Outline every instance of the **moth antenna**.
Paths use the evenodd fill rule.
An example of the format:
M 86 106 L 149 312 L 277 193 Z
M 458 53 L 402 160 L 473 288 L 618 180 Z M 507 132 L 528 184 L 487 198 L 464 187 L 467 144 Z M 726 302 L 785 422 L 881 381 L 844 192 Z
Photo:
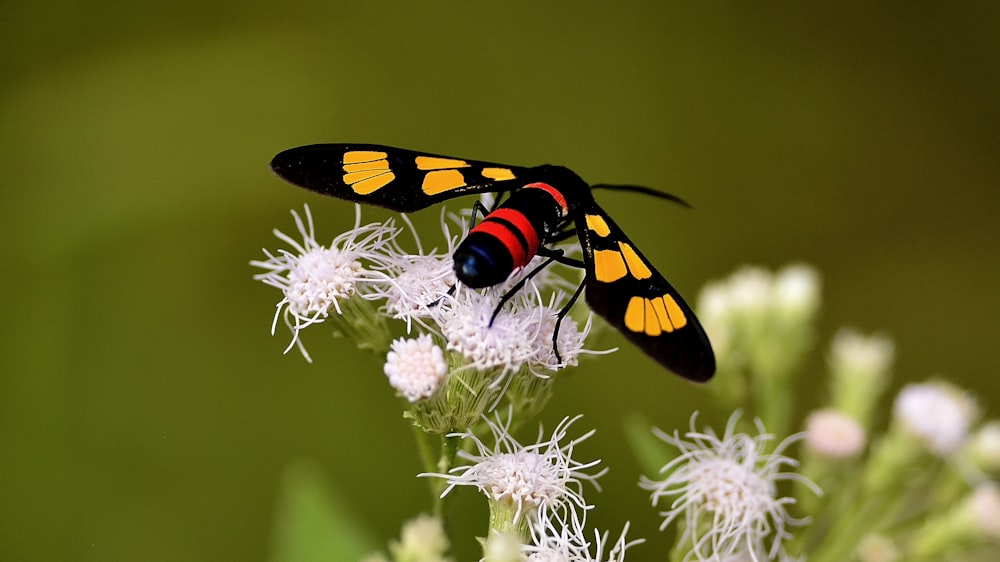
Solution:
M 688 208 L 693 208 L 691 204 L 678 196 L 651 188 L 637 185 L 609 184 L 593 184 L 590 188 L 640 193 L 667 200 L 681 205 Z

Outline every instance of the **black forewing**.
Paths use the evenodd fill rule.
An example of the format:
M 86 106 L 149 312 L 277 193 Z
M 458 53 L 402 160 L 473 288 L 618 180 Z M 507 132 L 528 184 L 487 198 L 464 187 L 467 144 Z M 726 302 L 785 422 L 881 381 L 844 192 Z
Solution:
M 647 354 L 669 370 L 693 381 L 704 382 L 710 379 L 715 371 L 715 361 L 710 342 L 694 313 L 680 295 L 634 246 L 622 231 L 601 208 L 591 201 L 583 210 L 577 223 L 586 269 L 586 300 L 590 307 Z M 677 307 L 672 309 L 674 322 L 678 322 L 677 309 L 683 314 L 683 324 L 668 331 L 661 326 L 658 334 L 652 336 L 645 330 L 635 330 L 636 316 L 632 317 L 632 329 L 627 325 L 626 317 L 633 302 L 642 304 L 644 314 L 649 312 L 650 305 L 658 299 L 666 299 L 666 294 Z M 625 274 L 613 281 L 606 280 L 616 276 L 606 271 L 617 271 L 617 260 L 611 252 L 618 252 L 625 267 Z M 607 268 L 603 274 L 605 281 L 600 280 L 596 270 L 598 261 L 616 266 Z M 587 215 L 600 218 L 591 221 L 601 225 L 595 229 L 588 226 Z M 629 260 L 633 265 L 638 259 L 644 267 L 630 267 Z M 638 269 L 640 278 L 633 274 L 632 269 Z M 655 313 L 653 318 L 645 318 L 645 323 L 655 320 Z M 635 252 L 626 260 L 625 253 Z M 629 248 L 623 251 L 622 242 Z
M 284 180 L 317 193 L 359 203 L 374 205 L 401 212 L 412 212 L 460 195 L 490 192 L 510 191 L 524 185 L 524 177 L 530 175 L 531 168 L 517 167 L 426 153 L 372 144 L 315 144 L 288 149 L 275 156 L 270 164 L 273 171 Z

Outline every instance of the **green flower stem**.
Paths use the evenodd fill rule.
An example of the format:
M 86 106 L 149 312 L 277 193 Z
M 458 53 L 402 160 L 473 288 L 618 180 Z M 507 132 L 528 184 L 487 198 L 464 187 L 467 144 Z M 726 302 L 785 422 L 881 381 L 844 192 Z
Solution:
M 429 434 L 423 431 L 416 424 L 411 424 L 417 444 L 418 450 L 421 457 L 424 472 L 434 472 L 437 468 L 438 459 L 434 453 Z
M 432 443 L 431 434 L 421 430 L 417 425 L 412 425 L 418 450 L 422 461 L 424 472 L 446 474 L 454 464 L 461 438 L 455 437 L 441 436 L 441 455 L 436 454 L 435 448 Z M 441 496 L 448 482 L 444 479 L 440 478 L 428 478 L 433 504 L 433 514 L 444 521 L 444 507 L 445 499 Z
M 919 486 L 914 488 L 912 493 L 900 487 L 880 493 L 867 495 L 863 503 L 844 513 L 834 524 L 829 533 L 825 536 L 821 547 L 809 557 L 809 562 L 835 562 L 851 559 L 860 543 L 866 536 L 883 531 L 892 526 L 904 509 L 914 498 L 914 494 L 922 494 L 925 487 Z
M 914 469 L 926 463 L 927 453 L 911 438 L 894 426 L 890 431 L 875 443 L 862 477 L 863 493 L 867 496 L 872 497 L 897 491 L 903 480 L 911 483 Z
M 928 500 L 928 509 L 935 511 L 945 509 L 952 506 L 963 498 L 969 491 L 970 483 L 966 476 L 962 474 L 958 467 L 949 464 L 943 467 L 937 479 L 933 484 L 932 492 Z
M 678 519 L 676 525 L 676 542 L 671 550 L 669 558 L 670 562 L 682 562 L 689 559 L 689 554 L 691 550 L 691 537 L 684 537 L 687 529 L 686 521 Z
M 423 431 L 416 424 L 411 424 L 422 463 L 424 472 L 435 472 L 439 465 L 439 461 L 434 451 L 429 434 Z M 428 482 L 432 496 L 433 506 L 433 514 L 442 519 L 443 511 L 443 499 L 441 495 L 445 481 L 440 478 L 428 478 Z
M 792 409 L 791 404 L 792 394 L 788 386 L 790 381 L 786 378 L 757 377 L 754 383 L 755 403 L 755 411 L 769 433 L 778 436 L 788 436 Z
M 910 559 L 917 560 L 939 560 L 962 547 L 967 548 L 978 540 L 982 540 L 977 523 L 971 510 L 961 503 L 931 519 L 914 536 L 914 541 L 908 554 Z
M 447 473 L 454 465 L 461 441 L 461 437 L 445 435 L 442 439 L 442 454 L 438 466 L 438 470 L 442 473 Z
M 437 462 L 437 471 L 442 474 L 447 474 L 454 465 L 461 437 L 450 436 L 446 435 L 442 436 L 441 453 L 439 460 Z M 447 481 L 443 479 L 436 479 L 439 483 L 437 493 L 435 507 L 436 513 L 443 521 L 444 511 L 444 498 L 442 495 Z
M 514 517 L 518 515 L 518 508 L 516 504 L 510 501 L 504 500 L 495 501 L 491 500 L 490 504 L 489 535 L 483 543 L 484 547 L 484 561 L 489 562 L 520 562 L 523 558 L 518 545 L 529 543 L 530 538 L 530 531 L 528 526 L 526 513 L 521 512 L 516 521 Z
M 794 556 L 811 552 L 822 542 L 826 540 L 826 531 L 852 515 L 851 511 L 857 508 L 855 499 L 859 497 L 856 481 L 858 470 L 851 468 L 847 474 L 840 474 L 824 483 L 814 480 L 826 493 L 821 497 L 816 495 L 804 485 L 796 485 L 795 489 L 801 493 L 802 511 L 814 520 L 791 539 L 788 545 L 788 552 Z M 806 477 L 812 478 L 810 474 L 803 472 Z M 837 493 L 830 493 L 834 489 Z
M 881 499 L 877 500 L 873 499 L 856 506 L 836 522 L 825 537 L 820 546 L 809 557 L 810 562 L 838 562 L 850 559 L 863 537 L 879 528 L 878 522 L 882 521 L 885 516 L 887 509 Z

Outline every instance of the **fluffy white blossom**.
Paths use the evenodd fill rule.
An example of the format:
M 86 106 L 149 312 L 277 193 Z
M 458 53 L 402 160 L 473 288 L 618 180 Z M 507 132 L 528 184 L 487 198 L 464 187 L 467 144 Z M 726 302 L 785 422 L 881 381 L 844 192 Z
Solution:
M 525 517 L 530 527 L 543 528 L 551 518 L 582 521 L 584 512 L 592 507 L 584 500 L 582 483 L 587 480 L 600 489 L 596 481 L 606 470 L 590 474 L 585 472 L 599 465 L 600 459 L 584 463 L 572 459 L 576 446 L 594 434 L 593 429 L 579 437 L 567 440 L 568 430 L 580 417 L 564 418 L 556 427 L 550 437 L 545 438 L 541 428 L 535 443 L 523 446 L 509 433 L 510 417 L 506 423 L 502 423 L 498 416 L 493 420 L 486 419 L 495 444 L 490 447 L 472 432 L 457 433 L 451 436 L 472 440 L 476 448 L 475 452 L 459 451 L 458 456 L 469 464 L 454 467 L 446 474 L 425 473 L 421 475 L 444 478 L 448 484 L 442 495 L 446 495 L 457 486 L 473 486 L 483 493 L 496 508 L 512 512 L 512 522 L 516 523 Z
M 842 459 L 856 457 L 863 451 L 867 440 L 867 435 L 864 428 L 854 419 L 835 409 L 826 408 L 811 412 L 806 421 L 806 445 L 821 456 L 832 459 Z
M 771 298 L 777 309 L 783 313 L 795 317 L 810 317 L 818 309 L 820 300 L 820 281 L 819 276 L 815 269 L 806 265 L 795 264 L 784 267 L 775 274 L 771 291 Z
M 985 536 L 993 540 L 1000 539 L 1000 488 L 996 483 L 986 482 L 976 487 L 967 501 L 975 523 L 975 527 Z
M 869 377 L 880 376 L 890 368 L 894 357 L 894 344 L 887 336 L 880 334 L 865 336 L 853 329 L 841 329 L 836 334 L 831 345 L 829 360 L 831 371 L 836 374 L 842 372 L 856 374 L 857 377 Z
M 268 270 L 253 277 L 281 290 L 284 298 L 277 304 L 271 331 L 273 335 L 279 317 L 283 316 L 293 335 L 286 352 L 296 345 L 308 360 L 308 356 L 299 339 L 300 331 L 311 325 L 323 322 L 332 314 L 342 314 L 341 302 L 356 296 L 368 299 L 372 283 L 384 280 L 385 276 L 374 269 L 384 264 L 387 250 L 398 231 L 390 220 L 380 224 L 360 225 L 360 208 L 356 208 L 356 218 L 354 228 L 334 238 L 328 247 L 317 242 L 312 217 L 306 205 L 303 219 L 297 212 L 291 211 L 302 243 L 278 230 L 273 231 L 276 237 L 291 246 L 291 250 L 280 249 L 276 254 L 264 249 L 267 259 L 250 261 L 251 265 Z
M 375 290 L 385 299 L 385 309 L 390 317 L 405 321 L 408 334 L 412 329 L 413 321 L 427 326 L 425 320 L 431 317 L 440 305 L 443 297 L 455 288 L 456 281 L 452 256 L 458 240 L 451 233 L 442 208 L 441 230 L 447 245 L 442 252 L 435 248 L 425 251 L 420 237 L 410 221 L 405 215 L 400 215 L 411 231 L 416 249 L 415 253 L 403 250 L 399 244 L 393 244 L 384 272 L 387 278 L 386 283 Z
M 667 478 L 657 481 L 643 477 L 640 485 L 651 492 L 652 504 L 657 505 L 661 499 L 670 500 L 669 509 L 661 512 L 664 517 L 661 530 L 680 517 L 684 517 L 684 534 L 680 542 L 688 549 L 685 559 L 716 560 L 729 556 L 745 554 L 755 562 L 761 558 L 758 553 L 763 552 L 769 560 L 784 555 L 783 541 L 791 536 L 785 526 L 803 523 L 787 514 L 786 504 L 795 503 L 792 498 L 778 496 L 777 483 L 783 480 L 796 480 L 814 487 L 811 482 L 792 472 L 784 472 L 783 467 L 796 467 L 797 461 L 783 454 L 784 449 L 802 435 L 789 437 L 768 453 L 768 445 L 774 438 L 757 422 L 758 435 L 754 436 L 734 431 L 739 417 L 738 411 L 732 415 L 721 438 L 711 428 L 701 432 L 695 428 L 696 414 L 691 417 L 690 430 L 682 438 L 676 431 L 672 436 L 658 431 L 659 437 L 679 450 L 680 455 L 660 470 Z
M 977 472 L 994 475 L 1000 472 L 1000 420 L 992 420 L 981 425 L 971 437 L 967 445 L 967 459 Z
M 505 306 L 497 311 L 500 295 L 496 290 L 483 293 L 462 287 L 453 295 L 448 296 L 435 316 L 441 331 L 447 343 L 447 349 L 458 353 L 464 357 L 472 368 L 483 371 L 493 369 L 499 369 L 506 373 L 517 371 L 532 358 L 535 348 L 530 337 L 533 329 L 537 330 L 532 309 L 526 306 L 523 298 L 515 297 Z
M 839 330 L 832 341 L 828 358 L 831 376 L 831 406 L 850 416 L 862 425 L 869 428 L 874 426 L 874 418 L 879 406 L 879 401 L 890 380 L 891 368 L 894 357 L 894 345 L 891 339 L 882 334 L 864 335 L 853 329 L 845 328 Z
M 928 382 L 908 385 L 901 390 L 894 403 L 894 417 L 906 432 L 920 440 L 930 451 L 940 456 L 947 456 L 958 450 L 966 439 L 971 425 L 978 415 L 978 410 L 974 401 L 967 393 L 951 384 L 940 381 Z
M 574 319 L 567 315 L 560 324 L 557 340 L 559 355 L 558 361 L 553 346 L 553 337 L 558 315 L 564 294 L 555 292 L 546 305 L 541 303 L 540 289 L 530 281 L 498 309 L 501 298 L 507 293 L 495 289 L 481 292 L 462 287 L 453 295 L 445 296 L 434 316 L 447 343 L 447 349 L 463 356 L 471 367 L 480 370 L 496 369 L 505 375 L 524 369 L 543 377 L 559 369 L 577 364 L 577 358 L 582 353 L 594 353 L 582 347 L 592 325 L 589 319 L 582 331 Z
M 868 535 L 860 542 L 857 551 L 857 557 L 860 562 L 895 562 L 900 559 L 900 554 L 899 549 L 893 540 L 886 536 L 878 534 Z
M 584 348 L 585 340 L 591 331 L 593 317 L 592 313 L 587 315 L 587 320 L 582 330 L 571 315 L 566 315 L 558 326 L 558 333 L 555 339 L 558 317 L 565 295 L 561 292 L 555 292 L 546 306 L 537 307 L 534 316 L 535 328 L 529 332 L 534 336 L 532 340 L 534 350 L 529 368 L 537 375 L 578 364 L 578 357 L 582 354 L 603 354 L 611 351 L 592 351 Z M 558 358 L 555 350 L 558 349 Z
M 523 550 L 528 562 L 624 562 L 626 549 L 645 541 L 644 539 L 626 540 L 629 524 L 625 524 L 622 532 L 613 544 L 609 543 L 609 532 L 601 533 L 595 529 L 593 535 L 593 543 L 589 540 L 583 524 L 577 520 L 560 525 L 547 525 L 539 532 L 535 532 L 531 544 L 524 545 Z
M 440 519 L 429 515 L 420 515 L 404 524 L 399 541 L 390 544 L 390 550 L 393 555 L 393 559 L 399 561 L 448 562 L 452 559 L 445 556 L 450 544 Z

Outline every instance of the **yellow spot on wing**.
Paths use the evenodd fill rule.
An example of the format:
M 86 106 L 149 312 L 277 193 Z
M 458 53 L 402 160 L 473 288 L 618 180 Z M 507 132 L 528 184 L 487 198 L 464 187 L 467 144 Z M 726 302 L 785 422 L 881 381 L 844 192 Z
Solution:
M 515 179 L 515 174 L 510 170 L 505 168 L 489 167 L 481 170 L 481 175 L 486 178 L 499 181 Z
M 345 182 L 350 184 L 355 193 L 362 195 L 367 195 L 383 187 L 395 179 L 395 174 L 390 171 L 380 173 L 373 175 L 369 173 L 369 177 L 353 182 L 347 182 L 346 177 L 353 174 L 345 174 Z
M 644 299 L 634 295 L 630 300 L 627 306 L 624 317 L 624 323 L 627 328 L 634 332 L 643 332 L 645 327 L 644 314 L 645 310 Z
M 682 328 L 687 324 L 687 320 L 682 310 L 674 299 L 670 294 L 664 294 L 662 298 L 665 303 L 665 307 L 670 319 L 671 323 L 676 330 Z
M 650 269 L 636 253 L 632 246 L 623 242 L 618 242 L 631 275 L 637 279 L 644 279 L 649 278 L 652 274 Z
M 599 236 L 603 238 L 610 234 L 610 229 L 605 220 L 599 215 L 591 215 L 589 214 L 585 216 L 588 229 L 592 231 Z
M 660 324 L 657 319 L 656 313 L 653 305 L 653 301 L 649 299 L 644 299 L 645 327 L 645 334 L 651 336 L 659 336 L 662 332 Z M 660 299 L 656 299 L 656 302 L 660 302 Z
M 598 250 L 594 252 L 594 270 L 596 280 L 605 283 L 610 283 L 618 280 L 625 276 L 627 272 L 625 262 L 619 252 L 612 250 Z
M 349 173 L 376 170 L 385 171 L 389 170 L 389 164 L 387 160 L 383 159 L 374 161 L 346 164 L 342 165 L 345 173 Z
M 651 299 L 634 296 L 630 299 L 625 312 L 624 321 L 626 327 L 633 332 L 642 332 L 649 336 L 654 337 L 658 336 L 665 332 L 669 333 L 682 328 L 688 323 L 682 310 L 670 294 L 665 294 L 661 297 L 656 297 Z
M 461 172 L 453 169 L 428 172 L 425 176 L 422 185 L 423 192 L 428 195 L 434 195 L 467 185 L 465 179 Z
M 343 165 L 365 162 L 368 162 L 387 158 L 387 153 L 379 151 L 351 151 L 345 153 L 343 157 Z
M 663 298 L 658 297 L 651 300 L 653 310 L 655 313 L 655 317 L 663 331 L 668 332 L 668 333 L 673 331 L 674 327 L 666 310 L 665 307 Z
M 418 170 L 436 170 L 469 167 L 468 163 L 462 160 L 456 159 L 436 157 L 426 156 L 419 156 L 414 159 Z
M 358 171 L 345 174 L 343 178 L 344 183 L 351 185 L 389 172 L 385 170 L 366 170 L 362 171 Z

